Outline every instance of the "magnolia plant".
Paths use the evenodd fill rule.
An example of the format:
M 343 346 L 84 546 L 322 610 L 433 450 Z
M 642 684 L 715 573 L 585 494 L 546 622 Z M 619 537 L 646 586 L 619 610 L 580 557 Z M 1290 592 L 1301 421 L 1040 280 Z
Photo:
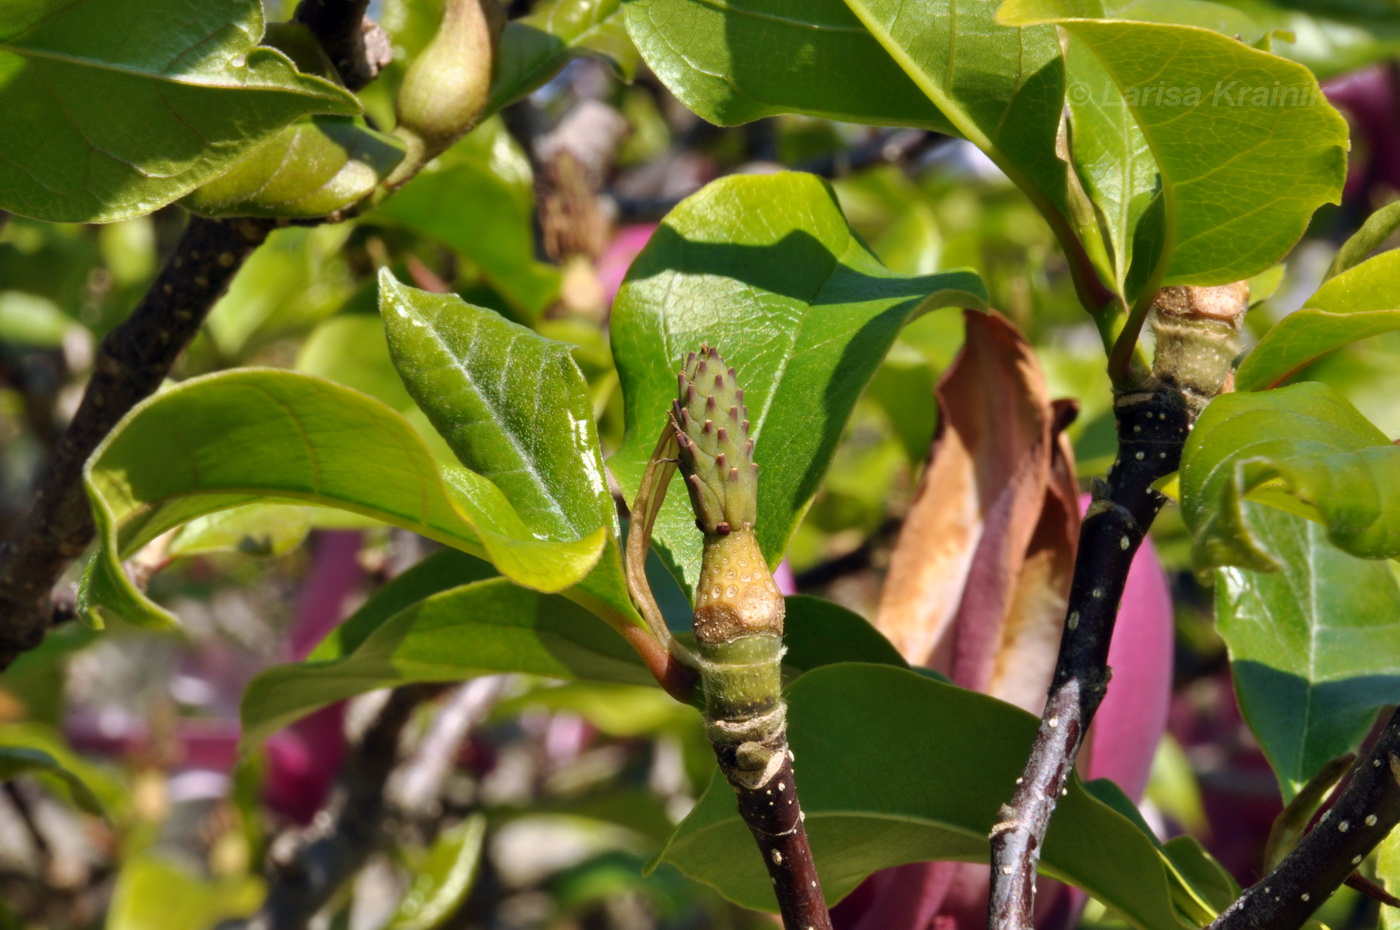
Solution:
M 160 270 L 130 293 L 136 308 L 102 337 L 77 409 L 49 450 L 37 490 L 0 549 L 0 661 L 19 670 L 83 623 L 171 634 L 181 622 L 146 583 L 180 559 L 229 548 L 292 549 L 306 532 L 393 526 L 438 545 L 338 624 L 363 536 L 317 550 L 318 593 L 298 610 L 298 643 L 242 687 L 239 781 L 252 778 L 264 742 L 271 776 L 328 780 L 334 754 L 288 755 L 340 728 L 337 701 L 394 688 L 369 724 L 351 722 L 339 794 L 272 862 L 264 888 L 203 890 L 213 912 L 258 926 L 304 926 L 385 849 L 417 830 L 436 841 L 387 923 L 435 927 L 462 908 L 488 827 L 475 813 L 443 827 L 440 798 L 466 731 L 502 693 L 501 673 L 646 687 L 714 750 L 709 788 L 662 843 L 657 859 L 792 928 L 1069 925 L 1089 897 L 1142 930 L 1301 928 L 1344 882 L 1394 904 L 1400 812 L 1400 717 L 1391 717 L 1400 648 L 1400 447 L 1314 364 L 1351 343 L 1400 328 L 1400 208 L 1383 206 L 1338 247 L 1311 297 L 1299 240 L 1347 183 L 1348 129 L 1317 81 L 1394 54 L 1392 34 L 1349 8 L 1309 13 L 1286 3 L 816 0 L 549 0 L 509 23 L 495 0 L 384 4 L 392 38 L 356 4 L 302 0 L 290 22 L 266 26 L 258 0 L 146 4 L 138 23 L 114 0 L 40 0 L 0 10 L 0 99 L 15 126 L 0 141 L 0 209 L 39 223 L 112 223 L 157 212 L 190 214 Z M 992 304 L 1016 298 L 996 268 L 948 268 L 932 244 L 903 256 L 860 218 L 861 189 L 798 171 L 734 172 L 670 204 L 606 306 L 592 264 L 609 132 L 571 140 L 567 121 L 526 155 L 494 115 L 509 107 L 516 137 L 544 112 L 568 62 L 602 58 L 625 80 L 644 70 L 698 117 L 723 127 L 781 115 L 778 126 L 886 126 L 983 154 L 1048 228 L 1062 257 L 1045 262 L 1102 352 L 1069 401 L 1053 401 L 1034 348 Z M 1137 807 L 1166 718 L 1171 603 L 1147 536 L 1165 509 L 1184 524 L 1173 545 L 1212 593 L 1241 712 L 1276 776 L 1282 802 L 1257 883 L 1245 888 L 1192 837 L 1159 838 Z M 885 390 L 922 317 L 941 327 L 942 373 L 886 424 L 923 468 L 868 619 L 832 601 L 781 591 L 775 576 L 821 492 L 841 481 L 863 392 Z M 5 731 L 0 772 L 61 780 L 87 811 L 104 804 L 60 741 Z M 290 368 L 228 363 L 287 360 L 256 341 L 297 319 L 317 325 Z M 400 739 L 445 687 L 470 680 L 434 721 L 406 775 Z M 547 242 L 568 274 L 537 257 L 530 161 L 545 159 Z M 1077 409 L 1097 411 L 1101 447 L 1081 505 L 1074 451 L 1091 445 Z M 147 873 L 128 864 L 111 909 L 135 925 Z M 1270 324 L 1247 312 L 1286 279 L 1303 307 Z M 924 222 L 913 187 L 895 187 L 896 225 Z M 59 583 L 73 564 L 82 565 L 75 603 Z

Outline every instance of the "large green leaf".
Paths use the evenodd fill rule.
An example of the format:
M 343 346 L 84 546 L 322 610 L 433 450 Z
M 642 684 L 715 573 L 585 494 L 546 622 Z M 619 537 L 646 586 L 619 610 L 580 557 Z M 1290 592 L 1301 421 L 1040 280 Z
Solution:
M 531 530 L 547 538 L 579 538 L 606 526 L 616 536 L 615 508 L 603 474 L 603 462 L 587 385 L 568 344 L 548 339 L 493 312 L 467 303 L 455 294 L 436 294 L 403 285 L 385 268 L 379 276 L 381 314 L 395 366 L 409 391 L 462 463 L 498 486 Z
M 1011 705 L 892 667 L 844 664 L 820 668 L 796 681 L 789 694 L 789 731 L 807 829 L 828 901 L 837 901 L 874 870 L 902 863 L 932 859 L 987 860 L 987 835 L 1022 765 L 1036 727 L 1035 718 Z M 1089 793 L 1074 779 L 1067 795 L 1060 801 L 1042 852 L 1041 868 L 1086 890 L 1142 928 L 1182 930 L 1172 900 L 1171 873 L 1150 835 Z M 774 910 L 771 886 L 759 854 L 736 810 L 732 789 L 718 774 L 699 803 L 678 829 L 662 857 L 746 907 Z
M 121 560 L 160 533 L 204 513 L 267 498 L 298 500 L 352 511 L 399 525 L 458 548 L 490 558 L 506 576 L 541 589 L 558 590 L 579 582 L 597 562 L 609 532 L 603 527 L 582 537 L 549 537 L 527 528 L 499 488 L 481 476 L 462 468 L 438 467 L 421 439 L 398 413 L 359 393 L 309 376 L 285 371 L 242 369 L 188 381 L 140 404 L 121 422 L 88 463 L 85 478 L 99 532 L 100 548 L 84 579 L 80 607 L 94 620 L 106 609 L 154 626 L 168 625 L 174 618 L 136 591 L 122 569 Z
M 497 68 L 487 108 L 487 113 L 494 113 L 548 82 L 570 61 L 585 56 L 598 58 L 608 62 L 624 80 L 630 81 L 635 73 L 638 55 L 625 31 L 620 0 L 548 0 L 535 5 L 529 15 L 508 23 L 501 37 L 497 53 Z
M 367 197 L 404 157 L 405 145 L 396 137 L 375 131 L 351 119 L 342 117 L 309 117 L 285 129 L 271 141 L 225 173 L 196 189 L 182 200 L 183 207 L 208 216 L 247 216 L 304 218 L 320 217 L 351 207 Z
M 876 125 L 913 125 L 948 132 L 952 127 L 912 81 L 881 50 L 879 44 L 841 0 L 627 0 L 625 10 L 628 31 L 649 67 L 687 106 L 712 123 L 732 125 L 780 113 L 793 112 Z
M 1289 563 L 1266 528 L 1255 524 L 1259 509 L 1246 506 L 1247 497 L 1323 523 L 1332 542 L 1353 555 L 1374 559 L 1400 555 L 1400 446 L 1396 446 L 1333 389 L 1318 383 L 1304 383 L 1266 392 L 1226 394 L 1214 400 L 1197 422 L 1185 446 L 1181 471 L 1182 513 L 1194 536 L 1193 553 L 1198 569 L 1235 565 L 1259 571 L 1277 571 Z
M 152 211 L 222 173 L 299 117 L 315 113 L 353 115 L 360 109 L 353 95 L 324 80 L 298 72 L 288 58 L 273 49 L 255 47 L 264 30 L 259 0 L 213 0 L 192 4 L 178 0 L 152 0 L 134 11 L 126 0 L 30 0 L 0 6 L 0 112 L 5 112 L 6 130 L 0 134 L 0 208 L 46 220 L 104 222 Z
M 1021 26 L 1054 22 L 1091 50 L 1113 85 L 1085 89 L 1114 106 L 1120 98 L 1145 137 L 1157 163 L 1165 201 L 1170 256 L 1166 284 L 1223 284 L 1259 273 L 1279 260 L 1297 241 L 1318 205 L 1338 202 L 1345 173 L 1347 134 L 1345 121 L 1326 102 L 1312 74 L 1302 66 L 1248 46 L 1232 37 L 1203 28 L 1132 21 L 1105 21 L 1082 17 L 1104 5 L 1073 0 L 1008 0 L 997 13 L 1000 21 Z
M 743 385 L 760 469 L 757 533 L 765 555 L 777 564 L 820 482 L 854 403 L 903 324 L 917 312 L 950 305 L 981 307 L 986 296 L 979 278 L 966 270 L 926 276 L 898 276 L 882 266 L 848 226 L 829 187 L 810 175 L 783 173 L 765 176 L 736 176 L 716 181 L 678 206 L 663 222 L 633 266 L 613 308 L 612 341 L 626 402 L 626 436 L 610 465 L 629 496 L 634 493 L 663 426 L 676 389 L 676 373 L 685 356 L 705 342 L 716 345 Z M 690 590 L 697 576 L 701 540 L 683 490 L 677 484 L 657 520 L 652 543 Z
M 1258 345 L 1245 359 L 1236 373 L 1237 390 L 1252 391 L 1272 387 L 1322 356 L 1354 341 L 1400 328 L 1400 250 L 1390 250 L 1356 265 L 1327 280 L 1304 304 L 1304 308 L 1288 315 L 1268 331 Z
M 1230 567 L 1216 571 L 1216 614 L 1219 631 L 1229 648 L 1235 686 L 1244 715 L 1275 771 L 1286 803 L 1331 759 L 1355 748 L 1375 722 L 1376 712 L 1400 694 L 1400 586 L 1387 563 L 1354 558 L 1331 545 L 1323 528 L 1299 517 L 1256 504 L 1245 504 L 1252 526 L 1266 538 L 1283 567 L 1275 574 Z
M 382 687 L 418 682 L 462 680 L 485 673 L 508 672 L 654 686 L 652 677 L 627 643 L 595 615 L 560 596 L 539 594 L 488 576 L 490 567 L 461 553 L 439 553 L 382 589 L 301 663 L 273 667 L 256 676 L 244 693 L 242 711 L 245 739 L 256 741 L 325 704 Z M 785 666 L 793 677 L 823 664 L 853 660 L 904 665 L 892 646 L 863 619 L 842 607 L 812 598 L 788 599 L 789 652 Z
M 497 121 L 492 119 L 423 170 L 372 214 L 437 239 L 476 265 L 513 308 L 533 320 L 555 299 L 559 284 L 558 270 L 535 260 L 533 185 L 526 158 Z

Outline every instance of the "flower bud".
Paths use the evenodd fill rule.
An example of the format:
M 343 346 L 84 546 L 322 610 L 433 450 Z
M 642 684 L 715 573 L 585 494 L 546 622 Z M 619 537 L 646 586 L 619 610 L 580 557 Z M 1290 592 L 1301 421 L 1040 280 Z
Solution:
M 397 97 L 397 133 L 422 149 L 419 165 L 438 154 L 475 127 L 487 105 L 496 62 L 496 49 L 505 18 L 496 0 L 445 0 L 442 23 L 433 39 L 411 63 Z

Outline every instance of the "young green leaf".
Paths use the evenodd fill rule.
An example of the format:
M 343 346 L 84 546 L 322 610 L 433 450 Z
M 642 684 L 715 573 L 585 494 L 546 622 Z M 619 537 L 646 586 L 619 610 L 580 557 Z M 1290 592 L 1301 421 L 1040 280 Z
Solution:
M 1275 386 L 1317 359 L 1349 343 L 1400 328 L 1400 250 L 1391 250 L 1364 261 L 1328 279 L 1304 304 L 1304 308 L 1288 315 L 1270 329 L 1240 365 L 1235 377 L 1236 389 L 1242 391 L 1262 390 Z
M 135 15 L 124 0 L 35 0 L 0 8 L 0 108 L 12 129 L 0 136 L 0 209 L 51 221 L 106 222 L 153 211 L 220 175 L 298 118 L 312 114 L 356 115 L 361 109 L 354 96 L 330 82 L 298 72 L 282 53 L 256 45 L 264 30 L 259 0 L 213 0 L 192 4 L 176 0 L 152 0 Z
M 825 667 L 801 678 L 789 691 L 789 740 L 802 769 L 802 805 L 828 901 L 837 901 L 874 870 L 906 862 L 945 859 L 986 861 L 987 836 L 1036 727 L 1034 718 L 1010 705 L 893 667 L 846 664 Z M 1184 930 L 1170 897 L 1168 870 L 1162 854 L 1148 834 L 1074 783 L 1061 801 L 1040 861 L 1046 872 L 1075 883 L 1145 930 Z M 772 909 L 772 894 L 764 867 L 734 807 L 731 788 L 717 774 L 705 796 L 677 830 L 662 857 L 747 908 Z M 956 758 L 958 765 L 935 765 L 931 760 Z
M 368 196 L 404 157 L 404 142 L 344 117 L 311 117 L 298 121 L 227 172 L 191 192 L 180 203 L 198 214 L 217 217 L 248 216 L 300 218 L 321 217 L 352 206 Z
M 490 566 L 456 551 L 436 554 L 382 589 L 315 649 L 304 663 L 276 666 L 256 676 L 245 691 L 241 710 L 246 740 L 255 741 L 326 704 L 383 687 L 419 682 L 461 680 L 486 673 L 513 672 L 552 677 L 652 686 L 656 683 L 633 650 L 597 617 L 561 596 L 545 596 L 490 577 Z M 794 597 L 786 602 L 790 626 L 785 671 L 791 678 L 824 664 L 853 660 L 904 666 L 890 644 L 861 617 L 835 604 L 808 597 Z
M 412 884 L 405 893 L 388 925 L 388 930 L 430 930 L 440 926 L 460 908 L 473 887 L 481 856 L 486 829 L 486 815 L 477 812 L 453 827 L 442 831 L 427 854 L 419 861 L 414 863 Z
M 161 533 L 199 515 L 264 498 L 296 500 L 344 509 L 393 523 L 450 545 L 491 559 L 508 576 L 541 589 L 559 590 L 579 582 L 595 566 L 608 536 L 604 526 L 582 536 L 550 537 L 528 529 L 497 485 L 463 468 L 438 468 L 421 439 L 399 414 L 361 394 L 305 375 L 280 371 L 242 369 L 187 381 L 136 406 L 91 458 L 84 475 L 99 531 L 100 548 L 85 576 L 79 606 L 94 621 L 107 609 L 152 626 L 170 625 L 174 619 L 131 586 L 120 561 Z
M 533 232 L 533 184 L 524 155 L 494 120 L 482 126 L 416 176 L 372 214 L 438 240 L 480 268 L 483 275 L 523 318 L 536 319 L 555 298 L 560 283 L 558 270 L 535 260 Z
M 1255 525 L 1259 509 L 1246 506 L 1246 500 L 1259 501 L 1323 523 L 1332 542 L 1348 553 L 1366 558 L 1386 558 L 1400 554 L 1400 449 L 1334 390 L 1318 383 L 1304 383 L 1268 392 L 1227 394 L 1214 399 L 1197 422 L 1184 449 L 1181 472 L 1182 513 L 1194 536 L 1193 553 L 1198 570 L 1234 565 L 1265 572 L 1283 569 L 1289 562 L 1265 526 Z
M 1267 538 L 1282 567 L 1277 573 L 1264 573 L 1233 567 L 1216 571 L 1216 624 L 1228 647 L 1240 709 L 1274 769 L 1286 803 L 1330 760 L 1355 748 L 1370 729 L 1380 708 L 1393 702 L 1400 685 L 1400 585 L 1385 562 L 1362 560 L 1340 551 L 1328 541 L 1325 529 L 1300 517 L 1260 505 L 1244 503 L 1252 527 Z
M 592 57 L 606 61 L 623 80 L 630 81 L 637 70 L 638 55 L 625 31 L 621 0 L 547 0 L 534 5 L 529 15 L 510 21 L 502 34 L 497 52 L 497 71 L 487 108 L 488 115 L 521 98 L 548 82 L 569 62 L 580 57 Z
M 607 526 L 616 535 L 615 509 L 603 473 L 603 463 L 587 385 L 568 344 L 548 339 L 487 309 L 468 304 L 455 294 L 436 294 L 401 285 L 386 268 L 379 275 L 380 306 L 391 355 L 407 389 L 464 465 L 498 485 L 529 528 L 543 539 L 581 538 Z
M 786 173 L 720 179 L 685 201 L 668 216 L 634 264 L 613 308 L 612 343 L 626 401 L 626 437 L 610 465 L 629 496 L 634 494 L 676 391 L 676 372 L 686 354 L 705 341 L 716 346 L 745 379 L 745 394 L 760 472 L 757 531 L 761 549 L 776 565 L 817 489 L 853 405 L 905 321 L 920 312 L 951 305 L 980 308 L 986 299 L 981 280 L 968 270 L 921 276 L 898 276 L 882 266 L 848 226 L 829 187 L 810 175 Z M 652 544 L 691 592 L 698 576 L 701 541 L 684 494 L 671 493 L 656 522 Z
M 1367 218 L 1360 229 L 1349 238 L 1338 251 L 1324 277 L 1326 281 L 1362 263 L 1372 251 L 1380 247 L 1400 226 L 1400 202 L 1393 202 L 1378 210 Z
M 1212 31 L 1194 27 L 1083 18 L 1085 4 L 1055 0 L 1010 0 L 998 12 L 998 21 L 1023 27 L 1054 22 L 1093 52 L 1114 87 L 1075 87 L 1076 91 L 1113 100 L 1119 93 L 1157 160 L 1165 202 L 1170 258 L 1165 284 L 1222 284 L 1255 275 L 1280 259 L 1300 237 L 1314 211 L 1323 203 L 1339 203 L 1348 143 L 1345 121 L 1325 100 L 1314 77 L 1305 68 Z

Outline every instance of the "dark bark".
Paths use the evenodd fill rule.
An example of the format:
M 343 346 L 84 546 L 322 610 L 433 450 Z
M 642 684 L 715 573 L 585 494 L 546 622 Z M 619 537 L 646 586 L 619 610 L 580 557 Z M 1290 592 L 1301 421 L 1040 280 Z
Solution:
M 66 568 L 90 544 L 95 530 L 82 482 L 82 468 L 95 448 L 134 405 L 155 392 L 248 255 L 265 239 L 276 223 L 266 220 L 212 220 L 193 217 L 174 252 L 130 317 L 107 335 L 97 350 L 93 373 L 78 410 L 48 464 L 29 511 L 11 538 L 0 544 L 0 669 L 42 640 L 56 613 L 51 592 Z
M 365 14 L 370 0 L 303 0 L 296 9 L 295 20 L 307 26 L 316 37 L 336 68 L 347 90 L 356 91 L 371 83 L 382 69 L 392 60 L 392 46 L 389 38 L 382 28 Z
M 831 923 L 810 849 L 793 773 L 793 759 L 784 730 L 777 733 L 774 749 L 783 754 L 782 764 L 766 784 L 752 788 L 731 779 L 738 802 L 739 811 L 755 840 L 770 875 L 785 928 L 789 930 L 831 930 Z M 721 755 L 721 766 L 727 773 L 730 769 Z
M 1153 390 L 1121 395 L 1114 400 L 1120 454 L 1105 482 L 1096 482 L 1092 501 L 1081 530 L 1064 631 L 1047 702 L 1027 764 L 1010 802 L 1002 807 L 991 833 L 992 883 L 988 923 L 989 930 L 1029 930 L 1033 925 L 1035 875 L 1041 846 L 1057 802 L 1065 788 L 1084 735 L 1106 691 L 1110 675 L 1107 659 L 1114 624 L 1131 561 L 1165 500 L 1151 485 L 1177 469 L 1185 440 L 1199 406 L 1176 384 L 1162 384 Z
M 1368 755 L 1354 766 L 1349 784 L 1315 827 L 1297 844 L 1263 880 L 1246 890 L 1208 929 L 1213 930 L 1298 930 L 1400 821 L 1400 710 L 1396 711 Z

